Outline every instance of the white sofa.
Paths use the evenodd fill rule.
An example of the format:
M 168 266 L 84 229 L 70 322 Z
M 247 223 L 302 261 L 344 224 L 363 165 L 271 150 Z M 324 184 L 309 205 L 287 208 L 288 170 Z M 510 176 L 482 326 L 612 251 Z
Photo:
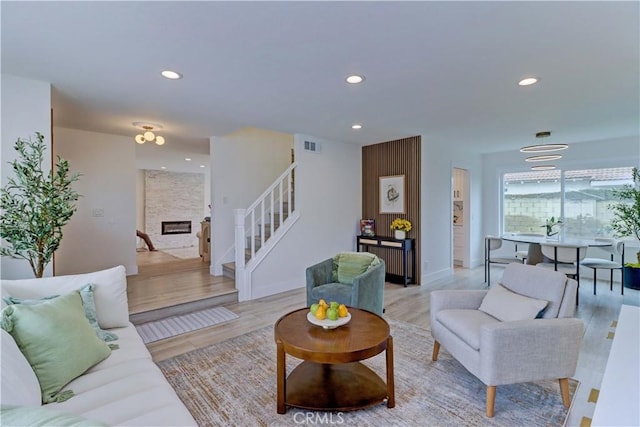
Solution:
M 1 355 L 1 387 L 0 402 L 4 409 L 8 406 L 28 407 L 24 411 L 35 413 L 54 411 L 77 415 L 92 422 L 120 426 L 196 426 L 195 421 L 154 362 L 133 325 L 129 321 L 125 270 L 123 266 L 92 273 L 36 279 L 16 280 L 1 280 L 2 296 L 26 299 L 35 299 L 72 292 L 89 283 L 95 284 L 94 294 L 97 318 L 100 327 L 118 335 L 118 340 L 112 342 L 119 346 L 106 358 L 69 383 L 63 390 L 73 390 L 74 396 L 64 402 L 42 405 L 40 386 L 36 376 L 10 334 L 2 329 Z M 8 413 L 5 420 L 10 419 Z

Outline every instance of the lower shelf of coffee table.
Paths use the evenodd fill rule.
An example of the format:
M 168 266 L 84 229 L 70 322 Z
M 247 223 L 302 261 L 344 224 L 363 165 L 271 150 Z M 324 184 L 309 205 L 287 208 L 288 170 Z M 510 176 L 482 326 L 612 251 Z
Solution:
M 362 408 L 383 402 L 388 397 L 386 384 L 377 374 L 364 365 L 358 362 L 343 364 L 321 364 L 304 361 L 293 370 L 286 380 L 286 405 L 305 409 L 331 411 L 348 411 Z

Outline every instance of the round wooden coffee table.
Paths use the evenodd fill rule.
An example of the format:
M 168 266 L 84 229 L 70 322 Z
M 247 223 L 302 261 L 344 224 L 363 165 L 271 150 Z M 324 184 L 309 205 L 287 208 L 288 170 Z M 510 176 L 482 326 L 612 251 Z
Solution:
M 310 323 L 307 319 L 308 307 L 290 313 L 280 318 L 275 324 L 274 333 L 277 350 L 277 412 L 281 414 L 286 413 L 286 406 L 315 410 L 336 411 L 348 411 L 367 407 L 387 400 L 387 407 L 391 408 L 395 407 L 393 362 L 393 344 L 388 323 L 381 317 L 368 311 L 349 307 L 351 318 L 349 323 L 334 329 L 325 329 Z M 374 372 L 359 361 L 375 356 L 386 350 L 386 383 Z M 286 353 L 303 361 L 287 377 L 285 358 Z

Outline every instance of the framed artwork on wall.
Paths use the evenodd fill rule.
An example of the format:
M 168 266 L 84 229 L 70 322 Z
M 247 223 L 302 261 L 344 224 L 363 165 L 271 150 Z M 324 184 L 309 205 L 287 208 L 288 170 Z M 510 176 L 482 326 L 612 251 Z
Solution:
M 371 237 L 375 236 L 375 220 L 373 219 L 360 219 L 360 224 L 361 236 L 364 236 Z
M 395 176 L 385 176 L 379 178 L 379 190 L 380 194 L 379 205 L 379 210 L 381 214 L 392 213 L 405 213 L 405 175 L 397 175 Z

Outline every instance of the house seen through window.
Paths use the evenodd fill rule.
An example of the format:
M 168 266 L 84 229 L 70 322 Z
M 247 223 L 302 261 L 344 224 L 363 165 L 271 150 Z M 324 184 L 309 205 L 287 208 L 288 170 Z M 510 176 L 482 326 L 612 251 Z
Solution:
M 507 173 L 503 174 L 503 198 L 502 202 L 503 222 L 503 232 L 508 233 L 529 233 L 544 234 L 546 221 L 552 217 L 563 219 L 562 232 L 565 237 L 585 238 L 598 237 L 612 237 L 614 233 L 609 223 L 613 215 L 609 208 L 610 204 L 620 202 L 613 196 L 613 191 L 627 185 L 632 185 L 632 167 L 626 167 L 574 170 L 559 170 Z

